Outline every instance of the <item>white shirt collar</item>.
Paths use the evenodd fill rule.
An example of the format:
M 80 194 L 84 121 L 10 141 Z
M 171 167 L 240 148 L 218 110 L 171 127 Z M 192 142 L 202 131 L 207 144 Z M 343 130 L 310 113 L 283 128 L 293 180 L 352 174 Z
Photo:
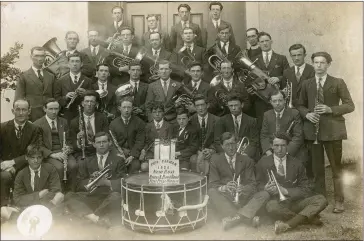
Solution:
M 35 171 L 38 171 L 38 175 L 40 176 L 41 164 L 37 170 L 33 170 L 29 165 L 29 168 L 32 175 L 36 174 L 35 173 Z
M 208 112 L 204 117 L 201 117 L 201 116 L 197 114 L 198 120 L 200 124 L 201 127 L 202 124 L 202 119 L 205 119 L 205 125 L 207 125 L 208 116 Z
M 102 155 L 102 166 L 105 167 L 105 164 L 108 156 L 110 152 L 108 150 L 108 152 Z M 97 157 L 97 163 L 99 161 L 101 154 L 96 153 Z
M 131 117 L 131 116 L 127 119 L 121 116 L 122 119 L 124 123 L 125 123 L 127 120 L 129 124 Z
M 295 66 L 295 73 L 297 73 L 297 68 L 298 68 L 301 75 L 302 75 L 302 71 L 303 72 L 306 65 L 306 63 L 302 64 L 302 65 L 298 67 L 299 66 Z
M 283 108 L 283 110 L 279 112 L 279 115 L 281 119 L 284 112 L 285 108 Z M 277 116 L 277 113 L 274 109 L 274 111 Z
M 180 129 L 182 127 L 179 127 L 179 135 L 181 135 L 185 129 L 186 127 L 187 126 L 183 127 L 184 128 Z
M 157 28 L 153 29 L 149 29 L 150 33 L 159 32 L 159 29 Z
M 323 75 L 325 76 L 319 77 L 315 75 L 316 81 L 317 86 L 319 86 L 319 78 L 322 78 L 322 86 L 324 86 L 327 76 L 327 74 Z
M 159 122 L 158 122 L 154 120 L 154 122 L 155 128 L 157 125 L 158 124 L 159 124 L 159 128 L 161 128 L 163 125 L 163 119 Z
M 170 78 L 166 81 L 167 85 L 168 87 L 170 83 Z M 161 79 L 160 79 L 162 87 L 163 86 L 165 81 Z
M 234 156 L 232 158 L 225 153 L 224 153 L 227 160 L 229 164 L 231 163 L 229 163 L 230 159 L 232 160 L 233 168 L 235 169 L 236 155 L 235 153 Z
M 225 86 L 229 83 L 231 83 L 232 85 L 233 80 L 233 76 L 231 76 L 231 78 L 227 80 L 223 79 L 223 82 Z
M 98 83 L 99 89 L 101 89 L 103 84 L 104 84 L 104 89 L 107 89 L 107 81 L 103 82 L 100 82 L 98 79 Z
M 87 120 L 88 120 L 89 117 L 91 122 L 95 117 L 95 113 L 93 113 L 93 114 L 89 116 L 84 113 L 83 112 L 84 119 Z
M 123 51 L 126 47 L 129 53 L 130 52 L 132 45 L 132 44 L 125 46 L 124 44 L 123 47 Z
M 121 20 L 118 22 L 114 21 L 114 26 L 116 26 L 116 24 L 119 28 L 122 24 L 123 20 Z
M 236 118 L 239 123 L 240 124 L 242 116 L 242 113 L 237 116 L 233 115 L 232 116 L 234 121 Z
M 192 43 L 189 45 L 188 45 L 185 43 L 184 42 L 184 47 L 187 49 L 188 46 L 190 46 L 191 50 L 192 53 L 194 48 L 194 43 Z
M 220 41 L 220 43 L 221 49 L 223 47 L 224 43 L 225 42 Z M 226 47 L 230 46 L 229 45 L 229 41 L 227 42 L 226 43 Z
M 194 80 L 191 80 L 191 85 L 193 85 L 194 83 L 198 84 L 197 85 L 197 90 L 199 88 L 199 84 L 200 85 L 202 80 L 200 78 L 200 80 L 196 82 L 192 81 Z
M 278 170 L 278 167 L 280 163 L 280 159 L 282 159 L 282 163 L 284 168 L 285 177 L 287 173 L 286 170 L 286 165 L 287 155 L 286 155 L 282 158 L 277 157 L 275 154 L 273 154 L 275 167 L 276 167 L 276 170 Z
M 66 50 L 66 52 L 68 55 L 73 54 L 75 53 L 76 49 L 72 49 L 74 50 Z
M 25 122 L 23 125 L 16 124 L 18 123 L 14 120 L 15 128 L 18 129 L 20 125 L 22 128 L 25 126 Z
M 159 55 L 161 50 L 161 46 L 159 49 L 156 49 L 152 48 L 152 54 L 154 55 L 156 51 L 157 56 L 158 55 Z
M 135 81 L 129 80 L 130 84 L 134 87 L 135 87 L 135 84 L 139 85 L 140 81 L 141 80 Z
M 53 120 L 56 127 L 57 129 L 57 118 L 53 119 L 55 120 L 50 119 L 46 114 L 45 117 L 51 128 L 52 128 L 52 122 Z
M 37 77 L 39 78 L 38 74 L 37 70 L 38 71 L 37 67 L 36 69 L 33 65 L 31 66 Z M 40 72 L 43 77 L 44 75 L 42 68 L 41 70 L 40 68 Z
M 92 52 L 94 48 L 97 55 L 97 53 L 98 53 L 100 45 L 95 46 L 95 47 L 91 45 L 90 46 L 91 52 Z
M 189 20 L 185 21 L 182 21 L 181 19 L 181 25 L 183 26 L 184 23 L 186 27 L 189 27 Z
M 270 59 L 273 53 L 273 50 L 271 50 L 267 52 L 263 52 L 263 58 L 265 58 L 265 56 L 268 52 L 268 58 Z
M 70 71 L 70 75 L 73 82 L 75 78 L 75 76 L 77 76 L 77 82 L 80 80 L 81 72 L 80 72 L 76 75 L 75 75 L 71 72 Z
M 216 22 L 219 27 L 221 23 L 221 18 L 220 18 L 217 20 L 212 19 L 213 24 L 214 24 L 215 26 Z

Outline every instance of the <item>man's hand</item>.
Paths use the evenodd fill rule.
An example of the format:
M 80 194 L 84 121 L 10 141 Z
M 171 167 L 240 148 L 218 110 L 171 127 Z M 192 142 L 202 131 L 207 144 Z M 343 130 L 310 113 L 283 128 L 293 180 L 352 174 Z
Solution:
M 271 77 L 268 79 L 268 83 L 272 85 L 274 85 L 280 81 L 278 77 Z
M 13 176 L 14 174 L 15 176 L 16 170 L 14 167 L 14 166 L 10 167 L 9 168 L 4 171 L 6 171 L 10 172 Z
M 278 190 L 276 186 L 273 182 L 266 184 L 265 188 L 263 189 L 266 191 L 271 195 L 275 195 L 278 194 Z
M 143 110 L 141 108 L 137 107 L 133 107 L 133 113 L 137 115 L 140 114 L 144 113 L 143 112 Z
M 175 156 L 176 158 L 181 155 L 181 152 L 177 151 L 179 152 L 175 152 Z
M 226 190 L 230 192 L 235 192 L 237 188 L 237 186 L 236 182 L 232 181 L 230 181 L 224 186 L 226 186 Z
M 84 131 L 81 131 L 77 133 L 77 138 L 79 141 L 79 139 L 84 137 Z
M 251 95 L 252 95 L 256 94 L 253 92 L 255 91 L 253 87 L 248 87 L 250 88 L 246 88 L 247 92 Z
M 97 186 L 111 186 L 111 184 L 110 180 L 109 180 L 104 176 L 97 182 Z
M 48 189 L 44 189 L 40 191 L 39 194 L 39 198 L 41 199 L 49 193 L 49 190 Z
M 145 155 L 146 153 L 144 148 L 141 152 L 139 159 L 140 160 L 144 160 L 145 159 Z
M 86 92 L 87 91 L 83 88 L 78 88 L 76 91 L 76 93 L 80 95 L 84 95 Z
M 133 158 L 133 156 L 129 156 L 125 161 L 126 165 L 128 165 L 132 162 Z
M 1 162 L 1 170 L 4 171 L 14 166 L 15 165 L 15 161 L 13 160 L 8 160 Z
M 71 99 L 75 97 L 74 96 L 76 95 L 76 92 L 68 92 L 66 95 L 66 97 Z
M 314 111 L 315 113 L 319 114 L 332 113 L 332 109 L 326 105 L 322 104 L 317 104 L 319 105 L 315 106 Z
M 319 122 L 320 115 L 316 113 L 312 112 L 311 113 L 307 113 L 306 115 L 306 119 L 307 119 L 311 122 L 315 124 Z
M 129 67 L 127 66 L 121 66 L 123 67 L 119 67 L 119 71 L 122 72 L 128 72 L 129 71 Z
M 50 156 L 51 158 L 56 159 L 62 162 L 65 162 L 63 161 L 67 160 L 67 155 L 62 152 L 57 152 L 59 153 L 52 153 Z
M 265 154 L 267 155 L 265 156 L 269 156 L 273 154 L 271 150 L 267 150 Z
M 64 200 L 64 196 L 61 192 L 57 192 L 54 197 L 50 202 L 55 205 L 57 205 L 63 202 Z

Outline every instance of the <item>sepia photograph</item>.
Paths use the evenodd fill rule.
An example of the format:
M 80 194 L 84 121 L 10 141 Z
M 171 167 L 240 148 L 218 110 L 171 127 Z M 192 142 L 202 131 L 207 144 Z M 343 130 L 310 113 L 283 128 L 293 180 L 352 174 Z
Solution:
M 1 167 L 1 240 L 290 240 L 363 240 L 363 2 L 295 1 L 130 1 L 7 2 L 1 1 L 0 161 Z

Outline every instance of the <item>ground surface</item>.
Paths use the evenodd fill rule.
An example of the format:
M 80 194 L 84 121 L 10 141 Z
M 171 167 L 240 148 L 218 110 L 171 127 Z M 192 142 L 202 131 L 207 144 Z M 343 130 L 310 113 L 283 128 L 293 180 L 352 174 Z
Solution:
M 52 239 L 62 240 L 69 239 L 79 240 L 86 239 L 96 240 L 100 239 L 105 240 L 115 240 L 119 239 L 126 240 L 184 240 L 190 240 L 203 239 L 212 240 L 261 239 L 265 240 L 272 239 L 291 239 L 301 239 L 330 239 L 347 240 L 351 239 L 363 240 L 362 229 L 363 220 L 362 217 L 362 181 L 361 170 L 354 165 L 350 165 L 346 169 L 345 181 L 346 185 L 345 189 L 346 195 L 345 212 L 341 214 L 332 214 L 333 194 L 332 177 L 330 169 L 328 167 L 326 178 L 327 182 L 329 206 L 321 213 L 321 218 L 325 225 L 321 228 L 307 225 L 301 226 L 294 231 L 277 236 L 274 234 L 273 225 L 269 220 L 265 220 L 259 229 L 248 227 L 241 225 L 226 232 L 222 230 L 221 223 L 211 210 L 209 213 L 207 224 L 202 227 L 191 232 L 175 234 L 145 234 L 131 231 L 121 226 L 112 228 L 107 230 L 98 226 L 75 219 L 65 218 L 54 223 L 50 231 L 42 238 L 47 240 Z M 24 239 L 18 233 L 14 224 L 6 223 L 1 226 L 1 240 L 10 239 Z

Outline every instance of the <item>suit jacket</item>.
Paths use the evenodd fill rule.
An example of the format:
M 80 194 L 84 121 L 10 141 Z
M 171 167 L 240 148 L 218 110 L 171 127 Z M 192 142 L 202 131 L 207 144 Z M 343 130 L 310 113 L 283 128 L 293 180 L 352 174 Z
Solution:
M 328 114 L 322 114 L 320 117 L 318 137 L 318 140 L 325 141 L 329 141 L 347 139 L 347 134 L 346 130 L 344 114 L 350 113 L 354 111 L 355 107 L 348 89 L 343 79 L 337 78 L 327 75 L 325 83 L 323 87 L 324 100 L 324 104 L 328 106 L 332 109 L 332 113 Z M 304 124 L 303 128 L 304 132 L 304 136 L 306 140 L 315 140 L 315 125 L 306 119 L 306 114 L 313 111 L 314 109 L 317 92 L 316 78 L 312 78 L 307 80 L 302 84 L 302 88 L 298 104 L 298 109 L 301 115 L 304 120 Z M 340 99 L 342 103 L 340 105 Z
M 278 183 L 282 186 L 287 189 L 288 193 L 288 197 L 290 201 L 301 200 L 308 197 L 313 194 L 310 188 L 308 178 L 307 179 L 305 168 L 302 162 L 296 160 L 291 156 L 287 154 L 286 167 L 286 177 L 278 176 L 276 167 L 274 163 L 274 159 L 273 154 L 269 156 L 263 156 L 258 162 L 255 167 L 256 179 L 257 183 L 258 191 L 264 190 L 264 186 L 268 183 L 268 171 L 272 170 L 276 178 Z
M 27 163 L 25 156 L 27 147 L 31 144 L 39 143 L 43 146 L 41 135 L 41 131 L 39 127 L 27 121 L 24 125 L 20 139 L 17 139 L 16 134 L 15 128 L 14 119 L 5 122 L 1 123 L 0 136 L 0 162 L 7 160 L 14 160 L 15 164 L 14 166 L 16 170 L 22 169 Z
M 140 157 L 140 153 L 144 146 L 145 136 L 145 123 L 139 118 L 133 115 L 132 115 L 127 126 L 124 123 L 124 122 L 120 116 L 113 120 L 110 124 L 109 128 L 112 132 L 116 139 L 120 147 L 124 148 L 126 144 L 130 151 L 130 155 L 137 159 Z
M 247 54 L 250 60 L 255 59 L 256 59 L 256 57 L 262 53 L 262 51 L 260 47 L 256 48 L 258 49 L 251 49 L 253 48 L 246 49 Z
M 246 186 L 243 195 L 248 197 L 254 193 L 256 189 L 256 184 L 254 170 L 254 161 L 247 156 L 237 153 L 236 158 L 234 170 L 232 170 L 225 155 L 225 152 L 212 155 L 209 173 L 209 188 L 213 188 L 217 189 L 222 186 L 233 180 L 235 172 L 235 182 L 239 175 L 240 177 L 240 184 Z
M 268 67 L 266 67 L 263 58 L 263 53 L 258 56 L 254 59 L 252 60 L 254 63 L 255 59 L 258 59 L 256 63 L 257 67 L 266 72 L 268 72 L 269 77 L 278 77 L 280 80 L 280 84 L 282 84 L 284 70 L 290 67 L 287 59 L 286 56 L 278 54 L 273 51 Z
M 314 69 L 312 65 L 306 63 L 306 65 L 301 75 L 299 82 L 297 81 L 295 73 L 295 66 L 293 66 L 285 70 L 284 70 L 283 74 L 284 80 L 282 83 L 284 88 L 286 86 L 287 82 L 292 83 L 292 103 L 296 108 L 297 104 L 302 87 L 302 83 L 306 80 L 314 77 L 315 73 Z
M 248 147 L 246 148 L 245 152 L 251 159 L 257 160 L 259 153 L 258 154 L 259 146 L 259 131 L 257 125 L 256 119 L 249 116 L 243 113 L 242 112 L 241 125 L 240 123 L 239 136 L 238 134 L 239 141 L 244 137 L 248 138 L 250 143 Z M 220 141 L 220 137 L 224 132 L 228 132 L 235 133 L 234 126 L 234 122 L 231 114 L 227 114 L 219 119 L 216 124 L 214 132 L 215 146 L 217 152 L 223 152 Z
M 218 31 L 215 27 L 212 21 L 212 19 L 209 19 L 208 23 L 207 23 L 205 31 L 206 31 L 206 36 L 204 39 L 204 45 L 202 46 L 206 46 L 208 48 L 215 44 L 215 42 L 217 38 Z M 235 37 L 233 31 L 233 29 L 230 23 L 226 21 L 222 20 L 220 20 L 220 24 L 224 24 L 229 26 L 231 34 L 229 40 L 231 43 L 235 44 Z
M 147 123 L 145 129 L 145 144 L 143 149 L 146 150 L 146 159 L 152 159 L 154 156 L 154 147 L 153 142 L 154 144 L 155 139 L 170 140 L 172 137 L 172 125 L 166 121 L 163 121 L 163 125 L 157 130 L 155 126 L 154 121 Z M 145 149 L 150 148 L 147 150 Z
M 47 157 L 55 151 L 52 151 L 52 135 L 51 128 L 45 116 L 42 117 L 33 123 L 36 125 L 42 130 L 42 135 L 44 146 L 45 146 L 44 157 Z M 61 147 L 63 147 L 64 138 L 64 134 L 62 133 L 66 132 L 66 143 L 70 143 L 69 134 L 69 130 L 67 120 L 61 117 L 57 117 L 57 128 L 56 126 L 59 135 L 59 139 L 61 144 Z
M 162 36 L 162 48 L 167 49 L 169 49 L 170 45 L 170 43 L 168 33 L 160 32 L 159 32 Z M 149 42 L 151 32 L 149 31 L 148 31 L 144 33 L 141 40 L 142 40 L 142 45 L 148 48 L 150 48 L 150 40 Z
M 97 64 L 107 57 L 109 54 L 109 50 L 108 50 L 104 47 L 100 45 L 99 46 L 99 50 L 96 56 L 92 56 L 91 47 L 91 46 L 88 47 L 82 50 L 81 49 L 81 54 L 82 53 L 86 54 L 91 61 L 94 71 L 96 71 L 96 68 Z M 92 77 L 91 75 L 90 77 Z
M 125 161 L 122 157 L 118 156 L 114 150 L 111 150 L 105 162 L 104 167 L 110 164 L 109 168 L 111 176 L 109 179 L 111 183 L 111 187 L 114 192 L 120 192 L 121 188 L 121 178 L 125 177 L 127 173 Z M 86 190 L 84 186 L 88 184 L 91 176 L 94 172 L 99 171 L 97 155 L 93 155 L 81 161 L 79 165 L 77 177 L 77 182 L 76 187 L 77 191 L 85 192 Z M 94 193 L 102 192 L 109 189 L 102 186 L 96 189 Z
M 187 125 L 181 134 L 180 136 L 179 133 L 179 126 L 178 124 L 173 126 L 172 134 L 172 138 L 176 138 L 177 139 L 176 148 L 176 152 L 180 152 L 182 154 L 176 158 L 180 160 L 181 161 L 187 161 L 189 162 L 191 156 L 197 153 L 198 149 L 198 137 L 197 130 L 192 127 L 194 126 L 188 125 Z
M 294 157 L 298 154 L 299 150 L 303 147 L 304 141 L 302 125 L 302 121 L 299 112 L 295 109 L 285 108 L 282 116 L 280 120 L 280 131 L 286 132 L 293 121 L 296 121 L 290 132 L 290 135 L 292 139 L 287 146 L 287 150 L 290 155 Z M 271 144 L 273 139 L 273 136 L 276 131 L 276 115 L 274 110 L 270 110 L 266 112 L 265 111 L 264 115 L 262 127 L 260 134 L 260 140 L 263 153 L 264 153 L 271 148 Z
M 20 171 L 16 176 L 14 184 L 14 190 L 13 194 L 14 200 L 16 206 L 28 206 L 36 204 L 40 204 L 39 191 L 34 191 L 31 186 L 31 176 L 29 166 Z M 57 192 L 61 192 L 61 184 L 60 179 L 55 167 L 48 163 L 42 163 L 41 166 L 39 184 L 40 190 L 48 189 L 50 195 L 46 195 L 53 198 Z
M 121 28 L 129 26 L 126 21 L 123 20 L 121 25 L 119 26 L 121 27 L 115 28 L 114 22 L 113 22 L 110 24 L 106 26 L 105 27 L 105 39 L 110 38 L 108 37 L 113 37 L 113 35 L 117 32 L 121 33 L 120 32 L 120 30 Z
M 182 41 L 181 33 L 183 29 L 182 27 L 182 23 L 180 22 L 171 27 L 170 40 L 170 51 L 171 51 L 176 48 L 176 49 L 180 49 L 184 44 L 183 39 Z M 195 34 L 196 34 L 195 41 L 196 45 L 201 46 L 199 47 L 204 47 L 203 43 L 202 38 L 201 30 L 199 25 L 191 22 L 189 22 L 189 27 L 193 29 Z
M 145 104 L 147 96 L 148 89 L 149 85 L 143 82 L 139 81 L 138 91 L 135 95 L 134 93 L 134 99 L 133 106 L 139 107 L 140 108 L 144 110 L 145 108 Z M 130 81 L 122 85 L 130 84 Z
M 117 102 L 115 94 L 115 92 L 117 89 L 117 87 L 116 87 L 109 82 L 107 84 L 107 88 L 108 94 L 103 98 L 101 98 L 100 108 L 99 106 L 99 108 L 101 112 L 104 110 L 105 110 L 112 114 L 116 115 L 117 111 Z M 97 82 L 92 85 L 92 89 L 95 90 L 99 90 L 99 87 L 98 82 Z
M 143 68 L 144 80 L 146 83 L 150 83 L 154 81 L 150 81 L 149 79 L 152 75 L 150 72 L 150 68 L 154 66 L 156 66 L 158 70 L 158 61 L 163 60 L 171 60 L 171 55 L 173 54 L 165 49 L 167 48 L 161 47 L 159 55 L 157 58 L 153 56 L 153 52 L 151 47 L 149 46 L 150 47 L 146 47 L 146 53 L 145 57 L 141 60 L 142 68 Z M 171 75 L 173 76 L 173 72 Z
M 209 89 L 210 89 L 210 85 L 207 83 L 203 81 L 201 81 L 199 86 L 198 87 L 197 92 L 196 90 L 195 94 L 202 94 L 206 97 L 207 97 Z M 189 90 L 193 91 L 192 83 L 192 79 L 187 85 L 187 87 Z
M 216 124 L 219 119 L 220 118 L 212 114 L 208 113 L 208 117 L 206 125 L 206 130 L 205 137 L 203 140 L 202 133 L 202 129 L 199 122 L 197 113 L 190 118 L 190 123 L 198 133 L 198 145 L 201 150 L 203 145 L 204 149 L 205 148 L 215 149 L 214 142 L 215 138 L 214 137 L 214 129 Z
M 195 61 L 199 62 L 203 65 L 208 62 L 207 61 L 205 58 L 205 48 L 200 47 L 195 44 L 192 50 L 192 54 Z M 182 58 L 186 56 L 191 58 L 190 55 L 189 53 L 188 55 L 188 50 L 186 49 L 180 52 L 180 49 L 183 47 L 174 49 L 172 54 L 176 57 L 174 57 L 175 64 L 183 66 L 183 64 L 181 61 Z

